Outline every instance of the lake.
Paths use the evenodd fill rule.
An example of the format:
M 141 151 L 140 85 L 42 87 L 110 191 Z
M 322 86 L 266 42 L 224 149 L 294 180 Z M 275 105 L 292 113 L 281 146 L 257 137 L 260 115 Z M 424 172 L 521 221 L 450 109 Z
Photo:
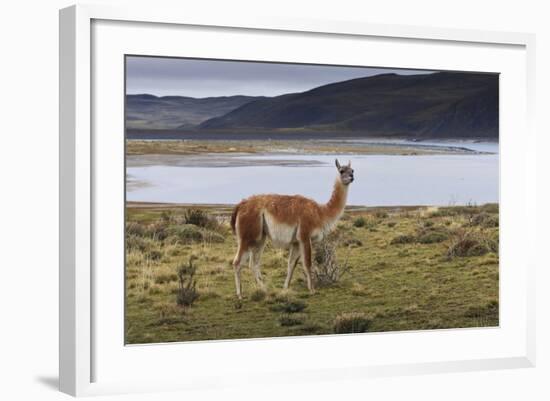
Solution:
M 337 174 L 334 164 L 336 156 L 342 163 L 351 160 L 355 173 L 355 181 L 351 184 L 348 200 L 348 205 L 383 206 L 429 205 L 437 206 L 494 203 L 499 202 L 499 166 L 498 143 L 428 142 L 417 146 L 454 146 L 487 153 L 428 155 L 413 155 L 297 154 L 208 154 L 187 156 L 177 155 L 139 155 L 127 157 L 127 200 L 141 202 L 227 204 L 236 203 L 248 196 L 261 193 L 300 194 L 324 203 L 328 200 Z

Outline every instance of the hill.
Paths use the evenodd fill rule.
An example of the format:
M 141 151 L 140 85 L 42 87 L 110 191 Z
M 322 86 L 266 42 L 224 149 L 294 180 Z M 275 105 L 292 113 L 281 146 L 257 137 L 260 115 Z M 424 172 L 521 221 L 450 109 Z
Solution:
M 431 74 L 411 75 L 384 74 L 325 85 L 302 93 L 287 94 L 270 98 L 261 98 L 250 101 L 224 115 L 208 119 L 197 127 L 204 132 L 233 132 L 237 131 L 274 132 L 329 132 L 348 133 L 354 136 L 377 137 L 402 137 L 422 139 L 439 138 L 498 138 L 498 74 L 440 72 Z
M 164 130 L 173 129 L 185 129 L 196 126 L 206 120 L 226 114 L 258 97 L 240 96 L 197 98 L 178 96 L 169 96 L 159 97 L 148 94 L 126 95 L 126 125 L 128 129 Z

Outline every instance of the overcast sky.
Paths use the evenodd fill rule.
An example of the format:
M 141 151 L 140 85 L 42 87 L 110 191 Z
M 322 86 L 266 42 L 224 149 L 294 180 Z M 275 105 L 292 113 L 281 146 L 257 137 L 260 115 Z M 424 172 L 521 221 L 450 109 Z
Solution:
M 173 95 L 200 97 L 242 95 L 261 96 L 275 96 L 280 94 L 305 91 L 324 84 L 385 73 L 409 74 L 430 73 L 425 71 L 373 68 L 268 63 L 171 58 L 127 56 L 126 60 L 127 72 L 127 94 L 150 93 L 158 96 Z

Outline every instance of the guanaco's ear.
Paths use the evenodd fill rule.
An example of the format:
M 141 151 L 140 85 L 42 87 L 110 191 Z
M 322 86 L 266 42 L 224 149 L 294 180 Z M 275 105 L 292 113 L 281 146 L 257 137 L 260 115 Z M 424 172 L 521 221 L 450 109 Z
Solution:
M 338 160 L 336 158 L 335 160 L 335 164 L 337 169 L 340 171 L 341 167 L 341 166 Z
M 351 162 L 349 159 L 348 163 L 348 167 L 351 167 Z

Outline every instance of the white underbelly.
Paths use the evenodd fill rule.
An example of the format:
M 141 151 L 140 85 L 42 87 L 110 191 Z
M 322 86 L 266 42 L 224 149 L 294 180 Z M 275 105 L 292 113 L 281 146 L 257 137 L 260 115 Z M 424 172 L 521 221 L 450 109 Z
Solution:
M 267 233 L 271 240 L 274 247 L 281 248 L 288 248 L 291 243 L 296 242 L 297 225 L 290 225 L 278 222 L 268 213 L 265 213 L 264 216 L 267 227 Z

